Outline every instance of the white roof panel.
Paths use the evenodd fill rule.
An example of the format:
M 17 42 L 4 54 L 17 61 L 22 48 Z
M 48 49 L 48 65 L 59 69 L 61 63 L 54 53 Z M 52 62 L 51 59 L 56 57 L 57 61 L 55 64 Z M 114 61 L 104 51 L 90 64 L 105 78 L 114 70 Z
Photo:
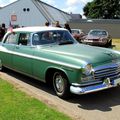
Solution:
M 34 27 L 26 27 L 13 29 L 13 32 L 20 32 L 18 31 L 23 32 L 34 32 L 43 31 L 56 30 L 67 30 L 63 28 L 53 27 L 40 26 L 36 26 Z

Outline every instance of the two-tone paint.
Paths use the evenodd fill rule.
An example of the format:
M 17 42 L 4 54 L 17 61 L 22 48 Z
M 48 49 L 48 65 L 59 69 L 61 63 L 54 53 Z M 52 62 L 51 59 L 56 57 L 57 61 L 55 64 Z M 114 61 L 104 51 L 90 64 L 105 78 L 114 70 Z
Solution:
M 72 44 L 61 45 L 57 44 L 37 45 L 33 45 L 32 42 L 33 34 L 38 33 L 36 32 L 51 31 L 68 31 L 62 28 L 46 27 L 29 27 L 27 28 L 21 28 L 15 29 L 11 32 L 8 32 L 4 37 L 2 42 L 0 46 L 0 64 L 2 69 L 2 65 L 3 66 L 24 74 L 42 81 L 45 82 L 48 74 L 50 76 L 51 71 L 60 71 L 66 75 L 70 86 L 69 85 L 69 89 L 72 93 L 79 94 L 83 94 L 97 91 L 107 89 L 109 88 L 118 86 L 120 83 L 120 68 L 119 70 L 120 62 L 120 54 L 118 51 L 114 51 L 110 49 L 95 47 L 94 47 L 87 45 L 83 45 L 76 42 L 76 41 Z M 91 80 L 82 81 L 83 71 L 86 65 L 88 65 L 88 64 L 92 65 L 92 67 L 93 71 L 92 71 L 91 75 L 93 79 Z M 30 44 L 29 45 L 25 45 L 17 44 L 19 37 L 20 33 L 26 33 L 30 34 L 29 40 Z M 98 72 L 101 71 L 105 71 L 106 72 L 112 71 L 110 74 L 114 71 L 109 68 L 113 69 L 114 67 L 118 67 L 116 68 L 115 68 L 117 76 L 116 78 L 110 78 L 112 75 L 107 76 L 107 73 L 104 76 L 104 78 L 100 77 L 99 76 L 99 80 L 96 76 L 97 72 L 103 76 L 103 72 Z M 5 42 L 8 36 L 13 33 L 17 34 L 16 35 L 16 44 L 10 44 Z M 48 80 L 47 82 L 52 82 Z

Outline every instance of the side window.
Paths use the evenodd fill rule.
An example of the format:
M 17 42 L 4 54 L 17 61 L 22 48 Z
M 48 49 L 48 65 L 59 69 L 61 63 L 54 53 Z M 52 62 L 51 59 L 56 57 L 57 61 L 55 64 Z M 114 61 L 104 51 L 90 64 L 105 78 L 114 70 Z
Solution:
M 15 33 L 12 33 L 8 34 L 8 35 L 5 40 L 4 43 L 9 44 L 17 44 L 17 34 Z
M 18 44 L 25 45 L 30 45 L 30 34 L 28 33 L 20 33 L 19 37 Z
M 36 32 L 33 36 L 32 40 L 32 44 L 35 45 L 39 45 L 40 43 L 40 41 L 39 36 Z

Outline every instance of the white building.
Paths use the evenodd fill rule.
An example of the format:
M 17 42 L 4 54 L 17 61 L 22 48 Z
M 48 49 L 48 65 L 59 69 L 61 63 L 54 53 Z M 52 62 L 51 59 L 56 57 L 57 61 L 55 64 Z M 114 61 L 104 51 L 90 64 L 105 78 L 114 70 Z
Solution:
M 62 24 L 63 24 L 71 19 L 71 15 L 58 9 L 39 0 L 17 0 L 17 1 L 10 4 L 6 6 L 1 8 L 0 11 L 0 24 L 5 23 L 6 25 L 6 27 L 8 27 L 10 23 L 10 21 L 12 25 L 27 26 L 38 26 L 44 25 L 46 21 L 49 21 L 51 23 L 55 23 L 55 21 L 59 21 L 61 25 Z

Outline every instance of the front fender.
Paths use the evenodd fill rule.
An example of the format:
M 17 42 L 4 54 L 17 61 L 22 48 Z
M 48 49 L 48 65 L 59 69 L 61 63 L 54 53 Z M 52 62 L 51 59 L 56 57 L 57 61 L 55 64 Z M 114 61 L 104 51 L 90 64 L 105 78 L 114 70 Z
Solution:
M 68 67 L 59 66 L 61 67 L 54 66 L 50 66 L 46 69 L 45 73 L 47 73 L 48 70 L 53 70 L 51 69 L 62 71 L 66 76 L 67 77 L 70 84 L 75 83 L 80 83 L 80 77 L 81 73 L 80 70 L 67 68 Z

